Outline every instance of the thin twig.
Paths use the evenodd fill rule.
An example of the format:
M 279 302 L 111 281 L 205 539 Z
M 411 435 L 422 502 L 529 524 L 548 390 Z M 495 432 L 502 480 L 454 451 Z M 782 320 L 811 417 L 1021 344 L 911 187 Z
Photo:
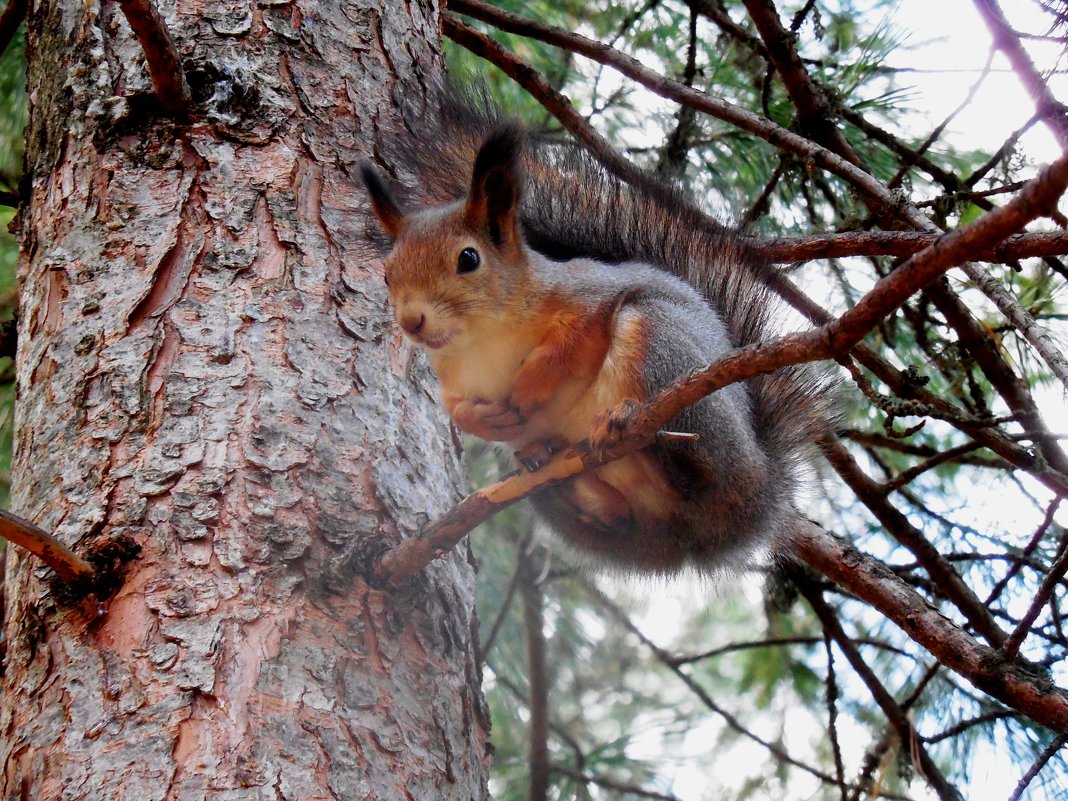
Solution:
M 981 447 L 979 443 L 973 441 L 947 449 L 899 473 L 892 479 L 882 484 L 883 493 L 888 494 L 910 483 L 924 473 L 948 462 L 959 461 L 959 458 Z
M 934 735 L 921 737 L 927 743 L 934 744 L 953 737 L 958 736 L 977 726 L 1009 718 L 1015 718 L 1019 716 L 1016 711 L 1003 709 L 989 712 L 960 722 Z
M 823 641 L 827 662 L 827 672 L 825 696 L 825 700 L 828 712 L 828 736 L 831 744 L 837 778 L 839 785 L 841 801 L 848 801 L 848 794 L 844 777 L 844 767 L 837 726 L 837 701 L 839 693 L 834 664 L 834 654 L 830 635 L 825 629 Z
M 924 155 L 935 143 L 952 120 L 956 118 L 973 100 L 977 92 L 991 72 L 995 50 L 991 49 L 986 62 L 981 73 L 969 89 L 963 101 L 932 131 L 924 142 L 915 150 L 910 158 L 904 160 L 898 171 L 887 184 L 890 189 L 898 186 L 918 159 Z
M 507 618 L 521 579 L 522 566 L 524 558 L 523 550 L 521 547 L 517 566 L 506 589 L 505 594 L 489 631 L 484 641 L 480 645 L 483 658 L 487 656 L 495 641 L 503 624 Z
M 982 644 L 952 623 L 928 602 L 880 563 L 812 523 L 800 522 L 793 544 L 799 558 L 880 612 L 899 627 L 913 640 L 924 647 L 944 665 L 966 679 L 977 688 L 1042 725 L 1058 732 L 1068 726 L 1068 693 L 1037 676 L 1032 668 L 1001 657 L 1000 653 Z
M 1014 658 L 1042 609 L 1049 601 L 1056 586 L 1068 570 L 1068 530 L 1064 530 L 1062 534 L 1057 558 L 1042 582 L 1033 600 L 1026 613 L 1022 616 L 1018 625 L 1009 638 L 1001 647 L 1002 652 L 1009 658 Z
M 970 188 L 974 186 L 1003 160 L 1008 153 L 1014 148 L 1019 138 L 1039 121 L 1039 115 L 1035 114 L 1023 126 L 1012 132 L 993 155 L 962 182 L 964 186 Z
M 917 766 L 925 780 L 943 801 L 960 801 L 961 797 L 958 791 L 949 783 L 928 754 L 909 718 L 879 680 L 858 651 L 842 627 L 837 616 L 818 591 L 797 571 L 795 577 L 798 588 L 820 620 L 825 630 L 836 643 L 898 734 L 901 741 L 908 744 Z
M 1054 498 L 1047 507 L 1043 520 L 1035 531 L 1027 545 L 1017 558 L 1007 554 L 1006 558 L 1014 559 L 1014 563 L 1002 578 L 994 586 L 984 602 L 987 607 L 991 606 L 1008 584 L 1029 560 L 1053 522 L 1054 516 L 1063 498 L 1059 496 Z M 1041 570 L 1045 571 L 1044 565 Z
M 998 626 L 987 608 L 938 550 L 920 530 L 911 524 L 905 515 L 888 502 L 881 486 L 865 473 L 840 441 L 828 434 L 821 443 L 828 460 L 849 487 L 877 518 L 891 536 L 907 548 L 923 566 L 942 594 L 953 602 L 972 626 L 995 647 L 1005 643 L 1007 635 Z
M 723 719 L 727 726 L 740 735 L 760 745 L 781 763 L 793 766 L 833 786 L 838 786 L 837 780 L 832 776 L 793 757 L 779 744 L 765 739 L 745 727 L 741 721 L 715 702 L 711 695 L 688 673 L 672 663 L 670 655 L 652 641 L 628 616 L 622 609 L 597 588 L 587 583 L 583 585 L 589 594 L 625 628 L 638 638 L 660 663 L 666 667 L 711 711 Z
M 822 643 L 824 638 L 808 636 L 769 638 L 764 640 L 760 640 L 730 643 L 726 645 L 710 649 L 697 654 L 676 656 L 671 659 L 672 665 L 684 665 L 713 658 L 738 651 L 764 648 L 779 647 L 789 645 L 812 645 Z M 913 656 L 905 650 L 886 642 L 869 638 L 862 638 L 854 640 L 857 644 L 873 646 L 906 657 Z
M 1052 740 L 1021 778 L 1010 797 L 1007 801 L 1019 801 L 1028 786 L 1046 764 L 1068 741 L 1068 731 L 1063 731 Z
M 654 801 L 679 801 L 677 796 L 644 789 L 636 786 L 575 770 L 557 765 L 552 766 L 552 772 L 587 784 L 591 784 L 631 796 L 642 798 L 654 799 Z

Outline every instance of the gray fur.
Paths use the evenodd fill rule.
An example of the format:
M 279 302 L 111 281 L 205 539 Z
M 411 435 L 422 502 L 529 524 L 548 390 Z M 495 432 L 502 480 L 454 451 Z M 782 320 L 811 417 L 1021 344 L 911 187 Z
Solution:
M 685 373 L 704 367 L 737 347 L 761 341 L 771 332 L 776 306 L 766 280 L 771 268 L 756 262 L 730 228 L 707 220 L 680 192 L 648 180 L 632 186 L 613 176 L 578 146 L 529 143 L 521 154 L 523 180 L 520 219 L 526 243 L 537 252 L 538 275 L 594 301 L 621 296 L 648 321 L 651 340 L 642 378 L 651 396 Z M 652 531 L 627 522 L 608 527 L 583 521 L 564 488 L 547 490 L 534 499 L 539 511 L 573 547 L 617 568 L 667 574 L 690 562 L 707 571 L 738 565 L 758 547 L 783 543 L 800 477 L 816 434 L 822 429 L 828 404 L 824 382 L 811 370 L 796 368 L 729 386 L 680 413 L 671 428 L 701 435 L 696 443 L 657 444 L 653 449 L 662 469 L 685 499 L 672 519 Z M 412 122 L 415 135 L 394 138 L 392 152 L 399 164 L 414 170 L 419 186 L 409 200 L 435 205 L 463 198 L 480 145 L 499 123 L 494 114 L 444 93 L 435 111 Z

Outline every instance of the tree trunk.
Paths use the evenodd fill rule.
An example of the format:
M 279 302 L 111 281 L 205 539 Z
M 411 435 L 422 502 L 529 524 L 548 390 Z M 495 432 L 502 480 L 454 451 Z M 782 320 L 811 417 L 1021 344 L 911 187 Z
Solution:
M 28 24 L 30 114 L 27 160 L 32 202 L 22 216 L 21 301 L 13 510 L 82 549 L 103 538 L 130 534 L 142 548 L 117 594 L 101 606 L 65 604 L 34 560 L 8 548 L 0 792 L 3 799 L 479 799 L 486 796 L 487 720 L 479 683 L 472 567 L 455 551 L 391 595 L 372 590 L 360 576 L 365 560 L 452 504 L 462 483 L 459 459 L 425 364 L 391 327 L 380 269 L 368 246 L 369 217 L 353 169 L 379 129 L 396 123 L 398 102 L 418 102 L 443 68 L 434 3 L 182 2 L 162 7 L 198 104 L 193 124 L 177 125 L 154 112 L 143 54 L 116 5 L 91 2 L 38 3 Z

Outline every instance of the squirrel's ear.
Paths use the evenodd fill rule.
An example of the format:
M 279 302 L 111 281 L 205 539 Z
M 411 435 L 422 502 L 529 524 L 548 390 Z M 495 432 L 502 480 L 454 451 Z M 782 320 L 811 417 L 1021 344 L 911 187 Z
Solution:
M 359 164 L 359 170 L 362 178 L 368 190 L 374 212 L 386 234 L 392 239 L 396 239 L 404 221 L 404 215 L 389 188 L 381 176 L 368 160 L 362 160 Z
M 517 221 L 518 209 L 521 193 L 520 159 L 523 147 L 524 133 L 520 126 L 511 124 L 500 127 L 485 140 L 475 160 L 471 185 L 464 211 L 465 221 L 477 230 L 485 231 L 493 243 L 499 246 L 512 243 L 518 240 Z

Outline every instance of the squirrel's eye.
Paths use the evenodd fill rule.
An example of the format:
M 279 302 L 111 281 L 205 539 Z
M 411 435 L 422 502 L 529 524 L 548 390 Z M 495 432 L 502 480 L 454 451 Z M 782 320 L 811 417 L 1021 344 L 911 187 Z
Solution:
M 480 266 L 481 260 L 480 254 L 473 248 L 465 248 L 459 255 L 458 259 L 457 272 L 462 274 L 474 271 Z
M 388 275 L 383 273 L 383 277 L 385 285 L 386 285 L 388 289 L 390 285 L 389 282 Z

